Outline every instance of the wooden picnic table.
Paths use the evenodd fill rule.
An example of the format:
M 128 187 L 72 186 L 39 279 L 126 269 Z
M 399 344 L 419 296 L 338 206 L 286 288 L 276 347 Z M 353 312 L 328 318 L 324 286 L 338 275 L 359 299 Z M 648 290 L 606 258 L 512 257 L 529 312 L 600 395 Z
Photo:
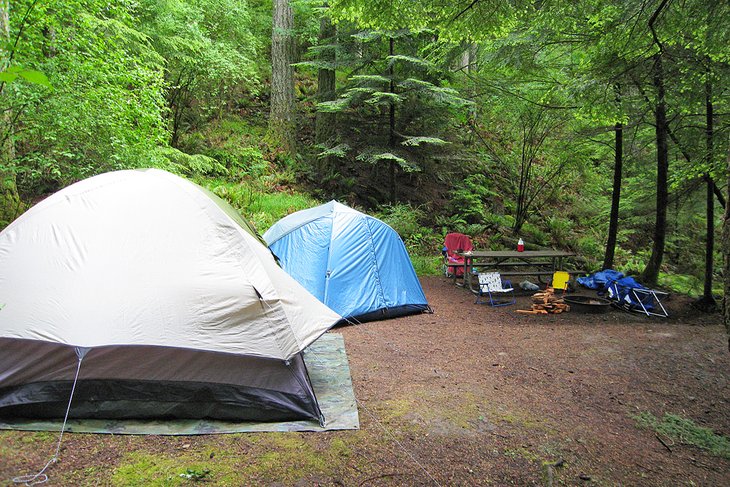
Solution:
M 565 258 L 575 257 L 576 253 L 565 251 L 549 249 L 545 250 L 528 250 L 520 252 L 515 250 L 456 252 L 464 257 L 463 270 L 463 286 L 467 287 L 473 292 L 479 292 L 472 285 L 472 270 L 487 272 L 496 271 L 503 277 L 518 276 L 536 276 L 540 281 L 543 276 L 552 276 L 555 271 L 563 269 L 563 262 Z

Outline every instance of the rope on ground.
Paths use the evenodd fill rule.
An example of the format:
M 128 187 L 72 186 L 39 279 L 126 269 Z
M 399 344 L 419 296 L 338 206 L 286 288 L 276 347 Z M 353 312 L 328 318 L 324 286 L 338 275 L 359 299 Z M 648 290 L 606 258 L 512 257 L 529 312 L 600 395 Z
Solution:
M 78 360 L 74 379 L 68 403 L 59 437 L 54 454 L 45 465 L 38 473 L 18 476 L 13 478 L 14 484 L 23 484 L 27 486 L 31 486 L 44 483 L 48 481 L 48 475 L 44 473 L 49 466 L 57 461 L 70 410 L 71 404 L 74 394 L 78 378 L 82 360 L 89 349 L 75 348 Z

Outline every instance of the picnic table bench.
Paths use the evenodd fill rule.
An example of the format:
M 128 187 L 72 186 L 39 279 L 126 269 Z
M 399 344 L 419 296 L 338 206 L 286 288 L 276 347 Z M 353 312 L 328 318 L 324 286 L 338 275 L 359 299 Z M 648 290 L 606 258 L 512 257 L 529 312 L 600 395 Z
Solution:
M 548 249 L 549 250 L 503 251 L 476 251 L 456 253 L 464 257 L 463 268 L 463 282 L 459 284 L 467 287 L 473 292 L 478 292 L 473 283 L 472 276 L 473 271 L 489 272 L 494 271 L 499 272 L 501 276 L 507 277 L 514 276 L 535 276 L 542 282 L 544 276 L 552 276 L 555 271 L 562 270 L 574 275 L 585 273 L 580 270 L 564 270 L 564 260 L 577 256 L 572 252 Z

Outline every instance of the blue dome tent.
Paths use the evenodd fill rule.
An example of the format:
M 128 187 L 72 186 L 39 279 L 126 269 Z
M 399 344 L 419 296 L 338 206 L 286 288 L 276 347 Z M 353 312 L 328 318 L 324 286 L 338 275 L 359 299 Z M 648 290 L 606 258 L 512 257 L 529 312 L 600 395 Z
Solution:
M 379 220 L 334 201 L 323 205 L 291 214 L 274 224 L 263 236 L 273 253 L 278 257 L 283 268 L 318 299 L 347 319 L 366 321 L 396 317 L 430 310 L 425 296 L 401 238 L 391 227 Z

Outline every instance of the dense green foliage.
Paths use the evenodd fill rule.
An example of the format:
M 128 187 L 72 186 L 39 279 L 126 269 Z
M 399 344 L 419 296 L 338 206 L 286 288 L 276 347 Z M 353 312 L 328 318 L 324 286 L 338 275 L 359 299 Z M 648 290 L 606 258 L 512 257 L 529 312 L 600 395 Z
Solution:
M 108 2 L 13 2 L 11 6 L 11 33 L 18 41 L 13 52 L 13 65 L 43 72 L 52 85 L 16 81 L 5 86 L 0 102 L 13 123 L 4 127 L 3 136 L 9 136 L 14 146 L 14 159 L 3 161 L 3 166 L 16 174 L 21 193 L 31 198 L 100 172 L 139 166 L 141 161 L 149 160 L 154 164 L 162 161 L 156 149 L 165 142 L 162 58 L 149 48 L 146 38 L 132 27 L 134 20 L 129 2 L 120 2 L 111 7 Z
M 333 197 L 371 212 L 390 223 L 403 237 L 422 273 L 438 271 L 438 251 L 446 231 L 470 233 L 481 248 L 511 248 L 519 236 L 531 247 L 570 248 L 585 257 L 589 268 L 598 269 L 605 251 L 612 190 L 615 125 L 623 124 L 624 162 L 615 267 L 638 275 L 649 261 L 656 208 L 657 147 L 654 116 L 658 105 L 657 76 L 662 78 L 668 122 L 669 202 L 661 284 L 700 295 L 706 234 L 704 191 L 709 177 L 722 195 L 727 193 L 728 114 L 729 8 L 725 2 L 647 0 L 642 2 L 595 0 L 575 2 L 429 2 L 333 0 L 328 9 L 311 0 L 292 0 L 297 43 L 295 93 L 296 155 L 286 154 L 266 138 L 270 78 L 271 2 L 258 0 L 127 0 L 119 2 L 19 0 L 2 9 L 9 19 L 7 33 L 0 32 L 0 176 L 0 225 L 4 225 L 39 198 L 84 177 L 122 168 L 159 167 L 199 181 L 227 199 L 262 231 L 283 215 Z M 335 99 L 317 98 L 317 70 L 336 73 Z M 327 140 L 314 141 L 316 112 L 330 114 Z M 319 35 L 322 16 L 333 19 L 335 34 Z M 712 133 L 708 131 L 706 112 L 714 110 Z M 719 223 L 723 207 L 717 204 L 714 216 Z

